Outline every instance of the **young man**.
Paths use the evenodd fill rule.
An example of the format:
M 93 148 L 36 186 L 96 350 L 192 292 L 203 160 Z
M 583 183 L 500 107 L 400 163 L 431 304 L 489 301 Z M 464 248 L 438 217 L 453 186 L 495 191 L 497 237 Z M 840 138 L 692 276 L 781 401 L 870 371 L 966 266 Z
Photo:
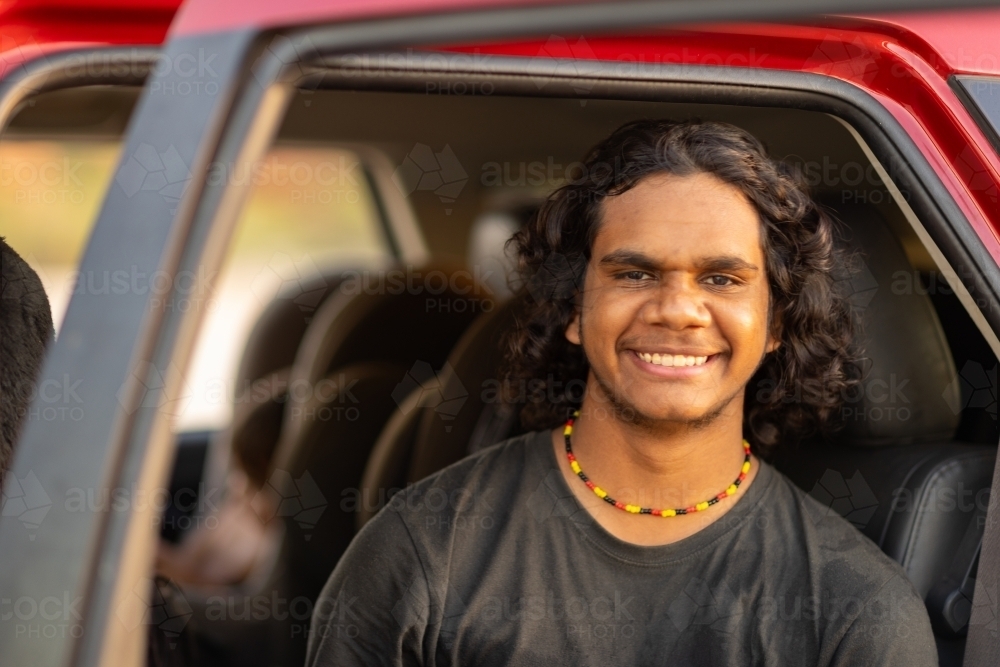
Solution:
M 817 428 L 837 406 L 837 398 L 858 381 L 849 307 L 833 288 L 830 272 L 837 261 L 832 223 L 751 135 L 723 123 L 639 121 L 622 127 L 588 154 L 584 175 L 552 195 L 533 222 L 513 240 L 532 296 L 510 343 L 506 379 L 537 390 L 521 411 L 522 422 L 538 430 L 487 449 L 406 490 L 361 531 L 331 576 L 314 613 L 309 665 L 608 665 L 667 664 L 936 665 L 934 640 L 923 604 L 901 568 L 839 516 L 833 516 L 757 456 Z M 585 386 L 577 416 L 566 419 L 573 386 Z M 803 383 L 816 390 L 789 401 Z

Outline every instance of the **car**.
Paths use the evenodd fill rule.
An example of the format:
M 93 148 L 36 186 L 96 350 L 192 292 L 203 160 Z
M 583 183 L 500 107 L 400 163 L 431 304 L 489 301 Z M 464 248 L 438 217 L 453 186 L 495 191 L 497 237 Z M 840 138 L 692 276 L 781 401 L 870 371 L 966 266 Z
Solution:
M 53 9 L 41 0 L 18 0 L 0 7 L 0 208 L 0 232 L 42 275 L 58 324 L 4 491 L 0 525 L 0 665 L 138 664 L 147 659 L 246 665 L 301 665 L 318 591 L 355 533 L 397 490 L 520 430 L 515 410 L 530 386 L 501 399 L 499 337 L 515 320 L 518 301 L 551 298 L 545 279 L 509 285 L 510 261 L 503 245 L 554 187 L 578 177 L 584 152 L 615 127 L 640 116 L 724 120 L 750 130 L 809 185 L 815 197 L 840 220 L 854 260 L 835 274 L 865 324 L 866 376 L 858 392 L 846 397 L 833 447 L 802 445 L 774 460 L 783 473 L 899 561 L 928 606 L 942 665 L 988 665 L 999 654 L 997 510 L 991 498 L 997 448 L 997 360 L 1000 356 L 1000 57 L 995 38 L 1000 12 L 991 8 L 773 19 L 779 2 L 723 13 L 711 3 L 559 3 L 429 1 L 332 3 L 87 0 Z

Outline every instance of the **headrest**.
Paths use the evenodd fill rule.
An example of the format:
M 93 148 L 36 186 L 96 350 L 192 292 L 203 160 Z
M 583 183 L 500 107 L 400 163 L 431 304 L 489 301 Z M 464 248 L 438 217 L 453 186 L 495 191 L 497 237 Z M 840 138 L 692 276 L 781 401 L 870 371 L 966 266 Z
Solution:
M 341 278 L 341 272 L 332 272 L 302 281 L 297 281 L 281 290 L 260 315 L 245 344 L 236 379 L 237 394 L 242 393 L 243 387 L 279 369 L 292 366 L 297 349 L 313 316 L 324 301 L 335 292 Z
M 860 342 L 863 349 L 865 373 L 861 385 L 847 395 L 838 417 L 844 427 L 834 436 L 837 442 L 858 446 L 898 445 L 952 439 L 958 426 L 960 416 L 950 406 L 959 405 L 957 373 L 947 341 L 937 314 L 917 272 L 909 262 L 902 246 L 875 207 L 863 205 L 836 205 L 836 216 L 843 224 L 847 248 L 858 252 L 852 264 L 837 273 L 838 285 L 848 294 L 861 322 Z
M 346 275 L 333 296 L 321 306 L 302 340 L 293 368 L 292 381 L 303 378 L 314 381 L 339 366 L 366 361 L 392 361 L 408 366 L 418 360 L 441 366 L 454 343 L 478 315 L 491 309 L 493 296 L 489 288 L 476 282 L 471 271 L 446 266 L 398 267 L 367 270 Z
M 264 484 L 281 431 L 290 370 L 286 367 L 254 381 L 237 401 L 228 434 L 234 460 L 246 473 L 251 482 L 259 488 Z
M 482 315 L 461 338 L 448 358 L 448 365 L 438 378 L 441 395 L 445 397 L 465 397 L 456 410 L 423 410 L 406 479 L 412 483 L 460 459 L 469 453 L 503 440 L 520 432 L 517 411 L 509 408 L 500 401 L 500 387 L 498 371 L 502 360 L 501 337 L 515 322 L 514 315 L 519 301 L 515 298 Z
M 306 331 L 295 359 L 290 380 L 291 388 L 282 435 L 282 448 L 291 446 L 284 441 L 296 439 L 298 424 L 288 416 L 296 410 L 303 394 L 308 394 L 334 369 L 352 364 L 371 362 L 393 363 L 408 370 L 429 367 L 436 372 L 443 367 L 449 352 L 462 334 L 478 315 L 493 308 L 492 291 L 477 282 L 470 271 L 442 265 L 420 267 L 402 266 L 360 271 L 345 275 L 335 294 L 324 302 Z M 405 395 L 408 373 L 399 377 Z

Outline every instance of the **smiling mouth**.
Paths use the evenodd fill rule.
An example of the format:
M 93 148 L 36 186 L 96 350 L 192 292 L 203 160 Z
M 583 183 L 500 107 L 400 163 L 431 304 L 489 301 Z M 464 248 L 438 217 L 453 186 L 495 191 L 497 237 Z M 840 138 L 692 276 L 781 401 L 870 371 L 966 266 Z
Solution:
M 700 356 L 684 355 L 676 355 L 653 353 L 636 352 L 637 357 L 648 363 L 666 367 L 691 367 L 704 365 L 709 359 L 715 355 Z

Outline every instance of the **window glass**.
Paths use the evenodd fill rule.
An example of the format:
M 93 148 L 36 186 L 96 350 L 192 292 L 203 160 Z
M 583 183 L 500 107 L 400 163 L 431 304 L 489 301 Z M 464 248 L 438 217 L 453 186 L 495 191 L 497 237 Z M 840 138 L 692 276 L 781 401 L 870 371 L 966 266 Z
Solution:
M 356 155 L 341 148 L 319 145 L 295 144 L 274 146 L 264 160 L 247 169 L 215 167 L 209 178 L 247 179 L 252 185 L 250 198 L 242 212 L 222 270 L 216 275 L 199 275 L 177 299 L 161 304 L 166 308 L 191 309 L 199 299 L 207 311 L 186 377 L 184 402 L 176 424 L 177 430 L 214 429 L 226 426 L 230 417 L 233 379 L 247 335 L 260 313 L 282 288 L 338 267 L 369 262 L 388 253 L 375 204 Z M 80 284 L 77 270 L 105 193 L 111 182 L 121 149 L 120 137 L 65 137 L 13 132 L 0 141 L 0 233 L 39 275 L 48 295 L 57 336 L 73 291 L 111 289 L 96 276 L 93 284 Z
M 227 177 L 235 184 L 250 180 L 252 192 L 238 222 L 221 273 L 205 278 L 206 290 L 192 289 L 192 299 L 207 299 L 205 320 L 188 370 L 185 407 L 176 424 L 178 430 L 216 429 L 224 427 L 231 417 L 235 375 L 248 334 L 263 310 L 283 290 L 337 268 L 370 263 L 388 255 L 387 244 L 381 230 L 378 210 L 356 155 L 342 148 L 303 144 L 275 145 L 263 160 L 249 168 L 213 168 L 209 179 Z M 187 308 L 193 305 L 181 302 L 167 307 Z
M 54 325 L 58 332 L 75 284 L 77 268 L 120 152 L 120 141 L 111 139 L 21 138 L 0 139 L 0 235 L 38 273 L 49 299 Z

